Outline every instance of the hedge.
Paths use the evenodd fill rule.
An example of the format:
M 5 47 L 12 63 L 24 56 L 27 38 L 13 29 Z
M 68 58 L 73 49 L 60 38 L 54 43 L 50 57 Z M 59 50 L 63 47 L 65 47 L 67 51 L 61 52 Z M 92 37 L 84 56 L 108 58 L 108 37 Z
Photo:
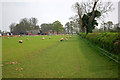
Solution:
M 104 33 L 88 33 L 86 36 L 86 33 L 80 33 L 79 35 L 83 38 L 85 38 L 98 45 L 103 48 L 104 46 L 104 49 L 111 53 L 116 54 L 120 54 L 120 33 L 116 33 L 106 32 Z

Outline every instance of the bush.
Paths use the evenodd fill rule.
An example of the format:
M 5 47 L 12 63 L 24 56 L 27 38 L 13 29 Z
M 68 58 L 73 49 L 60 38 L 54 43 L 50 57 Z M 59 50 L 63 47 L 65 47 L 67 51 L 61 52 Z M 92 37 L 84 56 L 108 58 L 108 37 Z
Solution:
M 86 33 L 79 33 L 78 36 L 79 34 L 82 38 L 86 38 Z
M 110 53 L 119 54 L 120 54 L 120 33 L 116 33 L 106 32 L 104 33 L 90 33 L 86 35 L 85 34 L 81 34 L 82 37 L 92 41 L 92 42 L 97 44 L 98 45 L 103 48 L 104 46 L 104 49 L 110 52 Z

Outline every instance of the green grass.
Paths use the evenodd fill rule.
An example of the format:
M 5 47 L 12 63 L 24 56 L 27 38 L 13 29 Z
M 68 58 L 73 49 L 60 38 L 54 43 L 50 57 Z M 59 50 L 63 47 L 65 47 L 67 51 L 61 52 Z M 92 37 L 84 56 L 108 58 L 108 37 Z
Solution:
M 3 39 L 2 50 L 3 74 L 3 78 L 117 78 L 118 76 L 118 64 L 112 61 L 111 61 L 106 57 L 102 55 L 101 54 L 99 51 L 95 50 L 92 48 L 85 42 L 77 36 L 72 36 L 72 38 L 67 41 L 59 42 L 61 41 L 59 41 L 61 37 L 66 37 L 62 35 L 58 36 L 50 36 L 53 38 L 49 39 L 49 36 L 44 36 L 46 39 L 45 40 L 41 40 L 41 39 L 43 36 L 39 36 L 21 37 L 11 37 L 10 39 L 4 38 Z M 17 64 L 4 64 L 11 61 L 13 61 L 13 62 L 17 61 L 19 63 Z M 19 41 L 20 39 L 24 40 L 22 44 L 18 43 L 18 39 Z M 22 71 L 18 70 L 15 69 L 17 68 L 23 68 L 23 70 Z M 27 42 L 26 38 L 30 38 L 29 39 Z

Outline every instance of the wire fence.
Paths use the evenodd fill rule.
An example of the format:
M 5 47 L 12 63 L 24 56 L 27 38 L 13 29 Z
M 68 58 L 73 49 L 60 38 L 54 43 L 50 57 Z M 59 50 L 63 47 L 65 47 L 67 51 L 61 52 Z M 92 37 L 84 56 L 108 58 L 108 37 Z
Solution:
M 80 38 L 89 44 L 89 46 L 90 46 L 103 52 L 100 52 L 107 57 L 111 60 L 112 60 L 117 63 L 120 64 L 120 58 L 117 56 L 105 50 L 104 47 L 102 48 L 98 46 L 98 45 L 94 43 L 90 40 L 88 40 L 84 38 L 83 39 L 80 35 Z

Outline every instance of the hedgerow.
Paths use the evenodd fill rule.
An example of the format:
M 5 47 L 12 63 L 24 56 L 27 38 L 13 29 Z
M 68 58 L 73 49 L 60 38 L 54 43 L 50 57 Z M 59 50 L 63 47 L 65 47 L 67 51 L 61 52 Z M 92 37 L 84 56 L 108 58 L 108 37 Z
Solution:
M 88 33 L 87 36 L 84 32 L 83 35 L 81 32 L 80 35 L 83 39 L 84 38 L 85 38 L 98 45 L 111 53 L 116 54 L 120 54 L 120 33 L 116 33 L 107 32 L 103 33 Z

